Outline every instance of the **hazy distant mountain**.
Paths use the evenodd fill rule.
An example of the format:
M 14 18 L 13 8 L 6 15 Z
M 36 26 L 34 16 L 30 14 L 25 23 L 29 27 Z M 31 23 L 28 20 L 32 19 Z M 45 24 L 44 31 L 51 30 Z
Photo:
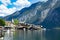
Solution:
M 0 18 L 3 18 L 1 15 Z
M 46 2 L 38 2 L 34 4 L 33 4 L 29 7 L 28 8 L 24 8 L 21 10 L 14 13 L 10 15 L 5 17 L 5 20 L 12 20 L 13 17 L 13 19 L 17 19 L 21 22 L 24 22 L 38 25 L 42 25 L 47 28 L 57 27 L 56 26 L 58 27 L 59 25 L 60 27 L 60 0 L 50 0 Z

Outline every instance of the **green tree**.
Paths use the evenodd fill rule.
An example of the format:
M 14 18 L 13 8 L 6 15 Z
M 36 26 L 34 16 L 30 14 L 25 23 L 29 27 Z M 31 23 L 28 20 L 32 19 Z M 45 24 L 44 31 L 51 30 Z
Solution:
M 16 19 L 14 19 L 14 24 L 17 25 L 18 25 L 19 21 Z
M 5 21 L 2 19 L 0 19 L 0 26 L 5 26 Z

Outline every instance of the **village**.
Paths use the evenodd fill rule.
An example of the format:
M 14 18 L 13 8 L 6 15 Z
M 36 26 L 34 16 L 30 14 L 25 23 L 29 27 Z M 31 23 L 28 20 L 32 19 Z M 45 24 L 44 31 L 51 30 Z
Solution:
M 12 19 L 12 21 L 5 21 L 5 26 L 3 27 L 3 26 L 0 26 L 0 37 L 4 36 L 4 32 L 6 32 L 7 30 L 15 31 L 15 30 L 24 30 L 24 31 L 27 31 L 27 30 L 42 30 L 43 29 L 43 26 L 42 25 L 34 25 L 34 24 L 23 23 L 23 22 L 20 22 L 20 23 L 18 21 L 14 24 L 14 20 Z M 17 23 L 18 23 L 18 24 Z M 17 25 L 16 24 L 17 24 Z

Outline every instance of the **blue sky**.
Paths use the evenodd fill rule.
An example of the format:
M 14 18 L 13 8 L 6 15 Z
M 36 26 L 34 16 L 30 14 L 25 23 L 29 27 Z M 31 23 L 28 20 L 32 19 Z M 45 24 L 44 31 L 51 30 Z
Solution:
M 11 14 L 15 12 L 20 10 L 25 7 L 29 7 L 30 5 L 39 1 L 48 1 L 46 0 L 0 0 L 0 16 L 6 16 Z
M 45 1 L 46 2 L 48 0 L 27 0 L 31 2 L 31 3 L 35 3 L 39 1 Z

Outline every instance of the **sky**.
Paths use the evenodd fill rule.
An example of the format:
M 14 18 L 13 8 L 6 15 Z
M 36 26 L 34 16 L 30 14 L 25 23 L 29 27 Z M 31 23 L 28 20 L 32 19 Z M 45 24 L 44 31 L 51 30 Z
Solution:
M 29 7 L 30 5 L 39 1 L 43 1 L 46 2 L 48 0 L 0 0 L 0 16 L 6 16 L 11 14 L 15 12 L 20 10 L 25 7 Z

